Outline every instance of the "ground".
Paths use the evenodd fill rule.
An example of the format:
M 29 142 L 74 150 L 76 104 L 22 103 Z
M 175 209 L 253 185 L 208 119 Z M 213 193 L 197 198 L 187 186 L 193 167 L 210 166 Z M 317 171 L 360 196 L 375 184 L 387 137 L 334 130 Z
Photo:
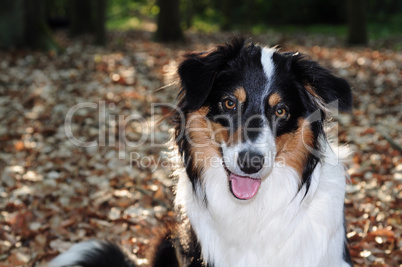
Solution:
M 170 139 L 169 126 L 166 122 L 154 123 L 167 113 L 169 106 L 156 106 L 152 103 L 173 103 L 178 92 L 175 71 L 185 51 L 210 49 L 214 44 L 227 40 L 232 35 L 223 33 L 206 35 L 187 32 L 187 43 L 163 45 L 151 41 L 151 33 L 144 31 L 110 32 L 108 48 L 98 48 L 90 45 L 86 38 L 70 40 L 62 32 L 57 34 L 57 39 L 66 49 L 60 54 L 18 50 L 0 51 L 0 266 L 44 266 L 47 261 L 76 242 L 95 238 L 115 241 L 133 254 L 138 265 L 147 265 L 146 254 L 159 228 L 164 222 L 173 220 L 172 204 L 174 179 L 171 175 L 171 165 L 165 143 Z M 356 266 L 400 266 L 402 258 L 401 242 L 402 120 L 401 104 L 402 94 L 402 53 L 384 48 L 345 47 L 341 39 L 324 35 L 282 35 L 275 32 L 252 37 L 254 41 L 270 46 L 281 44 L 281 51 L 298 51 L 307 54 L 350 82 L 353 87 L 354 109 L 352 114 L 337 114 L 332 131 L 338 134 L 339 143 L 348 145 L 354 151 L 348 164 L 350 177 L 345 204 L 347 228 L 352 258 Z

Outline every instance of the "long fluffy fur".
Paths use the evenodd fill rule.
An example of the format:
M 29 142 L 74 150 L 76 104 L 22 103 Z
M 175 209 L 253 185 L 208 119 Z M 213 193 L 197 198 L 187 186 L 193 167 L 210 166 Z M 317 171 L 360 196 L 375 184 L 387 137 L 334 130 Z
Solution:
M 207 170 L 205 174 L 205 187 L 208 200 L 211 204 L 206 207 L 193 193 L 191 184 L 185 174 L 179 178 L 176 201 L 176 205 L 185 210 L 200 241 L 202 248 L 202 254 L 207 262 L 213 262 L 214 266 L 347 266 L 351 266 L 343 260 L 343 252 L 345 237 L 343 222 L 343 208 L 345 180 L 345 169 L 341 162 L 335 166 L 328 163 L 339 159 L 327 145 L 325 152 L 325 159 L 315 167 L 309 192 L 303 200 L 306 188 L 298 191 L 297 173 L 289 167 L 275 166 L 268 180 L 263 183 L 257 196 L 249 203 L 243 203 L 229 195 L 220 194 L 228 186 L 224 180 L 217 183 L 216 178 L 225 174 L 223 170 L 219 168 Z
M 175 207 L 178 214 L 178 225 L 174 232 L 167 234 L 160 243 L 153 258 L 153 266 L 225 267 L 294 266 L 306 267 L 335 266 L 351 266 L 344 226 L 344 204 L 346 174 L 343 159 L 348 152 L 329 144 L 323 127 L 327 114 L 327 106 L 336 101 L 339 111 L 350 111 L 352 101 L 350 88 L 346 81 L 336 77 L 313 61 L 297 53 L 280 53 L 276 50 L 246 44 L 244 39 L 236 38 L 230 43 L 219 46 L 208 52 L 188 54 L 178 70 L 181 81 L 181 90 L 178 97 L 178 109 L 171 119 L 175 128 L 174 139 L 175 147 L 184 164 L 176 172 L 178 179 L 176 190 Z M 94 266 L 95 260 L 104 264 L 110 258 L 109 266 L 133 266 L 113 244 L 94 241 L 74 246 L 67 254 L 63 254 L 52 262 L 52 267 L 80 264 L 84 266 Z M 246 194 L 235 195 L 231 179 L 256 179 L 260 181 L 257 194 L 250 197 Z M 250 170 L 239 163 L 237 157 L 240 152 L 249 152 L 264 158 L 264 165 Z M 222 131 L 218 144 L 211 144 L 212 134 L 208 124 Z M 223 108 L 223 102 L 229 98 L 237 103 L 239 113 Z M 259 129 L 245 142 L 248 127 Z M 248 126 L 241 119 L 251 119 L 256 114 L 261 116 Z M 240 137 L 235 143 L 224 139 L 234 136 Z M 218 160 L 214 164 L 206 164 L 211 156 Z M 237 125 L 228 124 L 222 117 L 232 119 Z M 195 158 L 197 153 L 202 154 L 201 163 Z M 278 111 L 285 112 L 286 116 L 278 116 Z M 199 147 L 194 140 L 206 146 Z M 285 158 L 282 163 L 278 157 Z

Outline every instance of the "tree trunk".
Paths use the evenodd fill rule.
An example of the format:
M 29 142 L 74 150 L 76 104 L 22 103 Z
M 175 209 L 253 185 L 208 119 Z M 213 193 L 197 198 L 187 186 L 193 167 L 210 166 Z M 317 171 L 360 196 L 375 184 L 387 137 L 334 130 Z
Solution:
M 4 1 L 0 2 L 0 46 L 3 47 L 16 46 L 20 46 L 25 43 L 24 28 L 25 30 L 24 17 L 24 0 L 16 0 L 12 1 Z M 9 26 L 12 25 L 12 27 Z
M 222 19 L 221 30 L 226 31 L 230 30 L 232 27 L 232 7 L 233 3 L 229 0 L 223 0 L 221 1 L 221 5 Z
M 155 35 L 155 39 L 162 42 L 177 41 L 183 41 L 183 34 L 180 25 L 180 17 L 179 6 L 180 0 L 158 0 L 158 5 L 160 10 L 157 19 L 157 30 Z
M 184 1 L 184 18 L 186 29 L 192 28 L 191 27 L 193 23 L 194 9 L 194 5 L 193 1 Z
M 77 36 L 83 34 L 89 33 L 93 33 L 94 31 L 93 17 L 92 2 L 91 0 L 70 0 L 70 13 L 71 23 L 70 36 Z
M 22 46 L 27 46 L 34 49 L 47 50 L 60 50 L 59 46 L 53 38 L 45 22 L 44 7 L 44 0 L 15 0 L 13 1 L 2 1 L 0 11 L 0 46 L 6 47 L 15 46 L 17 47 Z
M 24 13 L 25 21 L 25 44 L 32 48 L 36 49 L 47 50 L 59 50 L 59 46 L 53 38 L 49 28 L 46 24 L 45 19 L 45 15 L 44 11 L 45 9 L 44 0 L 25 0 L 25 15 Z
M 96 14 L 95 19 L 95 44 L 98 45 L 102 45 L 102 46 L 106 44 L 106 16 L 107 0 L 96 0 L 94 4 L 95 4 L 95 10 Z
M 367 44 L 368 38 L 367 34 L 366 11 L 366 0 L 347 0 L 348 22 L 348 32 L 347 43 L 352 45 L 359 44 L 363 45 Z
M 69 0 L 70 8 L 70 15 L 71 21 L 70 36 L 76 36 L 84 34 L 91 34 L 94 38 L 94 43 L 97 45 L 106 45 L 106 20 L 107 0 Z

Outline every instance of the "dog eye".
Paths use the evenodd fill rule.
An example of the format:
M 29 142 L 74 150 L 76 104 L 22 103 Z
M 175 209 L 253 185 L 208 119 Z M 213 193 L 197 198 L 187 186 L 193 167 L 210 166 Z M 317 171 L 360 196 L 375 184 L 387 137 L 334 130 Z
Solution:
M 230 99 L 226 99 L 225 101 L 224 99 L 223 106 L 225 110 L 234 110 L 236 107 L 236 102 Z
M 279 108 L 275 111 L 275 115 L 280 118 L 283 118 L 287 116 L 287 112 L 285 108 Z

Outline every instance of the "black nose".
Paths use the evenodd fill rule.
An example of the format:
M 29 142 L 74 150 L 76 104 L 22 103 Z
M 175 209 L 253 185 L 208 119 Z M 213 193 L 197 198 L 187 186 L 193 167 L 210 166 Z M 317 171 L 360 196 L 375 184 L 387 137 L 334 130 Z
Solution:
M 237 162 L 240 168 L 244 173 L 249 174 L 257 173 L 263 167 L 264 163 L 264 159 L 263 155 L 260 154 L 255 152 L 249 151 L 243 151 L 239 153 Z

